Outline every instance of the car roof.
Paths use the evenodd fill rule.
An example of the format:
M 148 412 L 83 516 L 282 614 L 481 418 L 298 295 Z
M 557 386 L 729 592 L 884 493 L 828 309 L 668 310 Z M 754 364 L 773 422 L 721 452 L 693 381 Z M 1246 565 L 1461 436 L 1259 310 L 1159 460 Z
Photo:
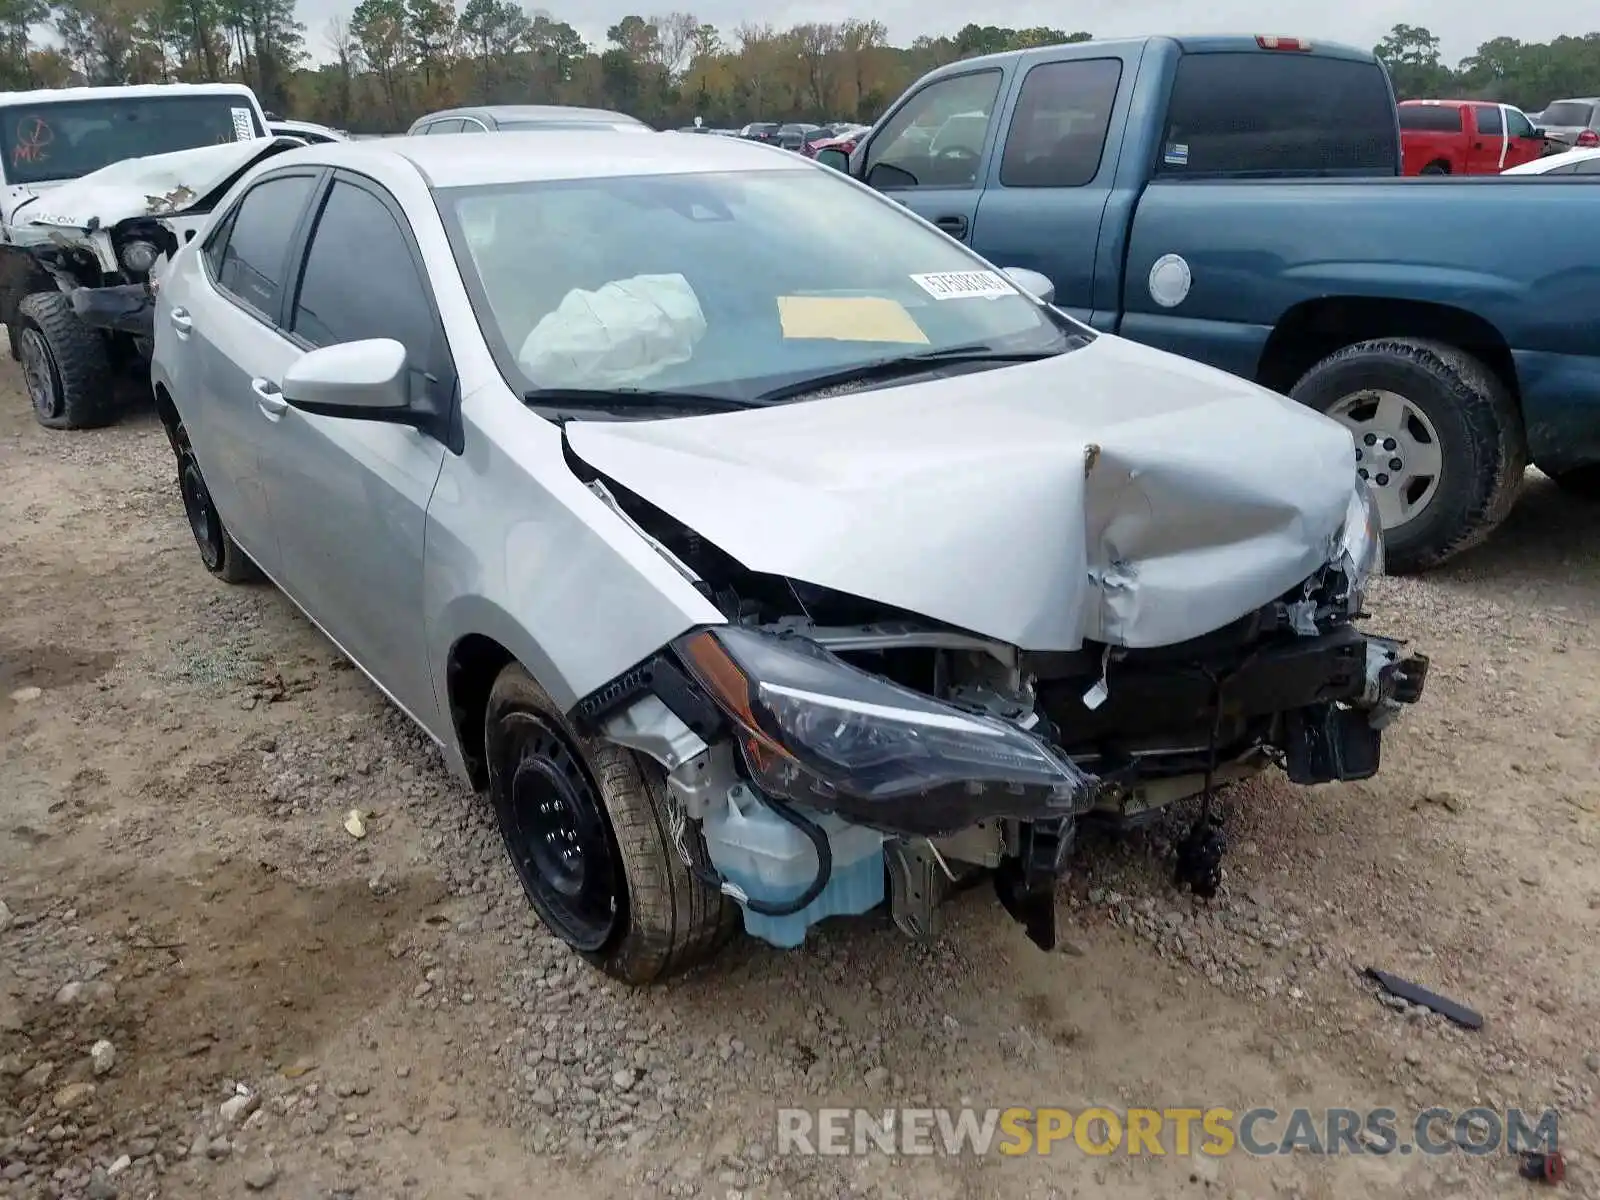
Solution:
M 224 95 L 248 97 L 254 105 L 254 94 L 248 86 L 235 83 L 177 83 L 173 84 L 148 84 L 117 86 L 88 86 L 57 89 L 37 89 L 25 91 L 0 92 L 0 105 L 19 104 L 41 104 L 67 101 L 108 100 L 179 95 Z
M 748 170 L 816 170 L 813 161 L 760 143 L 669 131 L 647 135 L 605 128 L 595 130 L 511 131 L 488 138 L 411 136 L 329 143 L 288 151 L 269 160 L 275 165 L 310 162 L 361 170 L 382 161 L 402 160 L 414 167 L 430 187 L 476 186 L 533 181 Z
M 550 105 L 488 105 L 453 108 L 427 114 L 418 121 L 452 117 L 487 116 L 496 121 L 509 120 L 536 121 L 540 120 L 565 121 L 588 120 L 599 124 L 623 122 L 644 124 L 635 118 L 621 112 L 590 107 Z

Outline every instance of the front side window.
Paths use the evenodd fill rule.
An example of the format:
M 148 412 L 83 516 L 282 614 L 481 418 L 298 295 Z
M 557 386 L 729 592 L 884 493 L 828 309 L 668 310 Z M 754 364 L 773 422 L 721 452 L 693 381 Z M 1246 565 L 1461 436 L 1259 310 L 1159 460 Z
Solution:
M 219 285 L 269 320 L 276 318 L 287 268 L 289 244 L 315 184 L 314 176 L 298 175 L 267 179 L 253 186 L 240 200 L 218 257 L 215 275 Z
M 1600 175 L 1600 157 L 1591 157 L 1573 165 L 1571 173 L 1578 175 Z
M 1375 62 L 1309 55 L 1296 52 L 1264 50 L 1187 54 L 1178 61 L 1156 173 L 1167 176 L 1226 175 L 1314 175 L 1348 173 L 1395 173 L 1399 163 L 1395 110 L 1383 69 Z
M 626 387 L 706 393 L 741 399 L 897 355 L 970 348 L 1001 353 L 1057 353 L 1081 330 L 1039 306 L 960 246 L 892 204 L 823 169 L 807 168 L 550 181 L 440 190 L 437 200 L 485 335 L 513 389 Z
M 4 154 L 5 178 L 11 185 L 75 179 L 121 160 L 268 136 L 255 111 L 245 98 L 225 94 L 174 96 L 150 96 L 11 104 L 0 108 L 0 153 Z
M 1079 187 L 1091 182 L 1098 172 L 1121 74 L 1121 59 L 1110 58 L 1048 63 L 1033 67 L 1025 78 L 1006 140 L 1001 166 L 1000 182 L 1007 187 Z
M 424 129 L 424 134 L 434 135 L 458 133 L 462 131 L 463 121 L 456 119 L 447 119 L 433 122 Z
M 1529 137 L 1534 135 L 1535 131 L 1531 123 L 1523 112 L 1516 109 L 1505 109 L 1505 113 L 1507 130 L 1511 137 Z
M 890 190 L 920 187 L 957 187 L 974 185 L 982 148 L 993 113 L 1002 78 L 1000 70 L 986 70 L 939 80 L 925 87 L 899 109 L 869 146 L 865 180 L 874 187 Z
M 436 326 L 429 300 L 406 238 L 387 205 L 368 190 L 343 181 L 335 181 L 313 231 L 290 324 L 291 331 L 314 347 L 378 338 L 392 338 L 405 345 L 411 366 L 423 369 L 431 360 Z

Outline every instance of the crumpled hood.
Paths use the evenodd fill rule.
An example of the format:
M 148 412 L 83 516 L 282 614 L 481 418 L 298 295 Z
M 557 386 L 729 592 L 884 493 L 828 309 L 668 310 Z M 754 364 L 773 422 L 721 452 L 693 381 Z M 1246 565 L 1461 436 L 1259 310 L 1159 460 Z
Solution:
M 259 158 L 300 144 L 271 138 L 255 139 L 119 161 L 71 181 L 36 189 L 12 189 L 26 196 L 8 203 L 14 224 L 62 228 L 88 229 L 93 225 L 107 228 L 135 216 L 172 216 L 209 197 L 218 187 Z
M 1172 644 L 1215 630 L 1282 595 L 1327 561 L 1356 481 L 1352 438 L 1344 426 L 1235 376 L 1104 334 L 1083 349 L 1040 362 L 742 412 L 652 421 L 570 421 L 564 431 L 575 455 L 689 527 L 746 566 L 902 608 L 1030 651 L 1074 650 L 1087 638 L 1136 648 Z

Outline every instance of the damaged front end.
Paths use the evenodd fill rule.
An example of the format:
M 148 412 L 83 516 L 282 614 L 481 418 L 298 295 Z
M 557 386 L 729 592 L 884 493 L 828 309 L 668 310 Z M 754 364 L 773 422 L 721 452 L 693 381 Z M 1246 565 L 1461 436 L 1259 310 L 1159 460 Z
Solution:
M 888 905 L 898 927 L 917 938 L 937 935 L 940 903 L 952 890 L 988 874 L 1006 908 L 1046 950 L 1056 945 L 1054 891 L 1085 820 L 1136 821 L 1179 798 L 1205 796 L 1203 815 L 1179 855 L 1180 876 L 1202 895 L 1216 889 L 1223 843 L 1208 802 L 1214 788 L 1279 764 L 1297 784 L 1362 779 L 1378 770 L 1381 729 L 1422 692 L 1428 659 L 1356 629 L 1367 580 L 1381 569 L 1381 534 L 1367 491 L 1358 487 L 1320 568 L 1280 597 L 1203 637 L 1142 649 L 1088 640 L 1072 651 L 1031 651 L 816 585 L 750 570 L 619 483 L 591 474 L 589 487 L 722 609 L 729 624 L 696 630 L 579 703 L 573 716 L 592 732 L 657 759 L 668 775 L 676 847 L 689 869 L 742 906 L 747 932 L 780 946 L 797 946 L 816 920 Z

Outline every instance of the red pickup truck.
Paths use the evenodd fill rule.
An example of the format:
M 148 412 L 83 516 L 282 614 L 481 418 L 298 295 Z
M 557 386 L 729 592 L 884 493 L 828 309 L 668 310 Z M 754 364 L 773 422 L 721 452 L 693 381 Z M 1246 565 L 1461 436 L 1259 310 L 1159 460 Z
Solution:
M 1432 174 L 1473 175 L 1497 174 L 1507 168 L 1539 158 L 1546 152 L 1546 141 L 1521 110 L 1509 105 L 1489 102 L 1428 99 L 1402 101 L 1398 107 L 1405 176 Z

